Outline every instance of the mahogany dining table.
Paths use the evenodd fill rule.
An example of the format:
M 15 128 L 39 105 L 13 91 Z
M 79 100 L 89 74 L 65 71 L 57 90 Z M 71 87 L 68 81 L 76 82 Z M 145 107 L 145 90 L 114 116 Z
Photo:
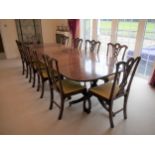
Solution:
M 95 81 L 99 79 L 103 79 L 107 78 L 107 76 L 114 74 L 115 62 L 111 60 L 114 60 L 110 58 L 107 61 L 106 55 L 105 57 L 106 54 L 102 52 L 99 53 L 91 52 L 83 50 L 79 50 L 59 44 L 53 43 L 47 43 L 45 44 L 33 44 L 29 46 L 31 50 L 35 50 L 37 52 L 41 55 L 43 54 L 47 55 L 51 58 L 53 58 L 57 59 L 59 67 L 60 73 L 65 77 L 71 80 L 83 82 L 91 81 Z
M 59 70 L 61 74 L 64 77 L 68 79 L 80 82 L 88 82 L 92 83 L 90 87 L 96 86 L 99 79 L 106 80 L 107 80 L 107 77 L 113 74 L 114 74 L 115 66 L 116 61 L 112 58 L 111 57 L 107 58 L 105 53 L 101 52 L 99 53 L 91 52 L 83 50 L 80 50 L 69 47 L 67 47 L 64 45 L 53 43 L 47 43 L 45 44 L 35 44 L 29 45 L 30 49 L 36 51 L 38 54 L 40 58 L 42 58 L 42 54 L 47 55 L 51 58 L 55 58 L 58 62 Z M 88 97 L 88 93 L 87 95 L 80 98 L 76 100 L 70 102 L 70 105 L 73 104 L 80 102 Z M 90 112 L 90 106 L 87 107 L 85 103 L 84 107 L 84 111 L 88 113 Z

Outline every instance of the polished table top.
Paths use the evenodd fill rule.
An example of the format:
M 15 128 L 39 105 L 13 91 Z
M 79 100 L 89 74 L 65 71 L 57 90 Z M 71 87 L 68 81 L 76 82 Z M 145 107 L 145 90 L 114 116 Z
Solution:
M 69 79 L 79 81 L 91 81 L 96 80 L 102 78 L 104 78 L 113 73 L 114 63 L 113 61 L 108 61 L 113 59 L 106 60 L 105 54 L 101 53 L 98 54 L 93 52 L 87 52 L 87 53 L 83 50 L 79 50 L 71 48 L 65 47 L 64 45 L 54 44 L 44 44 L 42 45 L 32 45 L 29 47 L 33 50 L 37 50 L 36 51 L 41 54 L 45 54 L 52 58 L 54 58 L 58 60 L 58 61 L 60 72 L 62 75 Z

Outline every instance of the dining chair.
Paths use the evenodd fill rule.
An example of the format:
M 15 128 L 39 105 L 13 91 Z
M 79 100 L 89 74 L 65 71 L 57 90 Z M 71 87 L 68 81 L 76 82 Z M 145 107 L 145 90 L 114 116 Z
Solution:
M 99 53 L 100 49 L 101 43 L 100 41 L 90 40 L 85 40 L 85 51 L 87 51 Z
M 16 42 L 20 55 L 22 63 L 22 74 L 24 75 L 26 70 L 27 70 L 26 66 L 26 62 L 25 58 L 26 60 L 22 46 L 22 42 L 21 42 L 17 40 L 16 41 Z
M 125 57 L 125 54 L 128 48 L 128 46 L 119 44 L 120 43 L 108 43 L 107 46 L 107 55 L 106 53 L 107 58 L 111 57 L 120 61 L 121 59 L 123 61 Z
M 32 71 L 31 66 L 31 59 L 28 46 L 24 43 L 22 43 L 23 54 L 24 54 L 26 66 L 26 78 L 30 77 L 29 78 L 29 82 L 31 82 L 31 80 L 32 74 L 31 76 L 32 72 L 31 69 Z
M 32 53 L 30 50 L 30 48 L 25 44 L 23 44 L 23 53 L 25 54 L 26 60 L 27 72 L 28 70 L 27 74 L 29 75 L 29 82 L 31 82 L 32 78 L 32 70 L 34 70 L 34 65 L 35 61 L 33 60 Z M 32 87 L 34 85 L 34 81 L 33 83 Z
M 100 41 L 90 40 L 85 40 L 85 52 L 90 52 L 88 51 L 92 52 L 96 52 L 98 54 L 100 50 L 101 42 Z M 91 85 L 95 82 L 89 82 L 90 84 L 88 85 Z M 87 86 L 86 82 L 84 82 L 84 85 Z
M 79 38 L 75 38 L 74 40 L 73 38 L 73 45 L 75 49 L 81 50 L 82 47 L 83 39 Z
M 27 45 L 26 47 L 26 51 L 28 59 L 29 67 L 29 76 L 30 74 L 29 78 L 29 82 L 31 82 L 32 80 L 32 72 L 36 70 L 35 66 L 36 66 L 37 61 L 34 59 L 33 54 L 29 47 Z M 34 83 L 33 81 L 32 87 L 33 87 Z M 35 80 L 35 75 L 33 79 Z
M 54 104 L 60 109 L 58 117 L 59 120 L 61 120 L 63 115 L 65 99 L 71 97 L 73 95 L 79 94 L 80 93 L 84 95 L 85 97 L 86 93 L 86 89 L 85 87 L 80 85 L 78 82 L 72 81 L 68 79 L 63 79 L 61 75 L 59 70 L 58 61 L 56 59 L 52 58 L 48 60 L 48 67 L 50 68 L 50 72 L 49 72 L 51 80 L 52 86 L 51 84 L 51 89 L 54 90 L 55 90 L 59 93 L 61 101 L 60 100 L 60 105 L 55 99 L 54 101 L 54 97 L 53 92 L 51 95 L 51 103 L 49 109 L 51 110 L 53 108 L 53 104 Z M 85 100 L 84 98 L 83 105 L 83 109 L 85 104 Z M 54 91 L 50 91 L 52 92 Z M 85 112 L 85 109 L 84 110 Z
M 111 128 L 113 128 L 114 127 L 113 118 L 115 115 L 121 111 L 123 111 L 124 117 L 124 119 L 127 119 L 127 103 L 131 85 L 133 78 L 135 74 L 136 70 L 141 58 L 139 57 L 135 58 L 131 58 L 126 61 L 121 61 L 116 64 L 116 70 L 114 80 L 98 86 L 90 88 L 89 92 L 90 94 L 90 96 L 96 96 L 103 107 L 104 108 L 108 111 L 109 115 L 109 119 Z M 114 100 L 120 98 L 120 97 L 124 97 L 124 101 L 123 108 L 122 108 L 117 111 L 113 112 L 113 106 Z
M 36 61 L 35 59 L 36 63 L 37 61 L 36 66 L 38 77 L 38 84 L 37 91 L 39 91 L 40 87 L 40 78 L 41 80 L 42 86 L 40 98 L 43 98 L 44 92 L 44 83 L 48 80 L 49 80 L 47 71 L 44 63 L 43 62 L 42 57 L 38 55 L 39 54 L 35 51 L 33 51 Z
M 32 71 L 30 72 L 33 72 L 33 82 L 32 87 L 35 87 L 36 76 L 37 74 L 38 80 L 38 84 L 37 91 L 39 91 L 40 85 L 40 77 L 39 70 L 45 70 L 46 68 L 45 64 L 41 61 L 37 59 L 39 58 L 36 57 L 36 55 L 35 51 L 28 49 L 30 50 L 31 64 L 31 69 Z
M 113 59 L 113 61 L 117 62 L 123 60 L 121 61 L 125 60 L 125 55 L 128 48 L 128 46 L 119 44 L 120 43 L 108 43 L 107 46 L 107 50 L 106 57 L 107 61 L 111 61 L 108 59 Z M 114 79 L 114 75 L 111 75 L 104 79 L 105 83 L 106 82 L 110 80 L 113 80 Z
M 48 76 L 49 81 L 50 95 L 50 104 L 52 104 L 53 98 L 53 90 L 54 92 L 53 88 L 53 84 L 51 76 L 52 72 L 50 66 L 49 65 L 50 61 L 50 57 L 47 55 L 43 54 L 42 56 L 45 64 Z M 58 78 L 58 76 L 54 70 L 54 76 L 57 76 L 54 78 Z

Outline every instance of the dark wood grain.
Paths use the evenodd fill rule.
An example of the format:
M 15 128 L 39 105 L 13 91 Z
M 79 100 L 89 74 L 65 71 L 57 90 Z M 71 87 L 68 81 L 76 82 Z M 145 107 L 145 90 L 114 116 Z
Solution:
M 62 75 L 72 80 L 81 81 L 89 81 L 98 80 L 96 79 L 107 77 L 107 75 L 109 75 L 113 73 L 113 69 L 114 63 L 113 63 L 105 58 L 104 54 L 100 53 L 99 54 L 92 52 L 86 52 L 83 50 L 79 50 L 71 48 L 66 47 L 62 45 L 56 44 L 45 44 L 43 45 L 31 45 L 31 49 L 36 51 L 41 54 L 45 54 L 52 58 L 54 58 L 58 60 L 60 71 Z

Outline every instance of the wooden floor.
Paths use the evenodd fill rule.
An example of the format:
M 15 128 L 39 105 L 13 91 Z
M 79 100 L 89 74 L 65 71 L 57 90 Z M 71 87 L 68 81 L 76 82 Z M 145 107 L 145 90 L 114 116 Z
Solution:
M 114 129 L 110 129 L 108 114 L 101 106 L 98 102 L 94 97 L 91 99 L 93 104 L 92 112 L 88 114 L 82 112 L 82 103 L 77 104 L 70 107 L 69 106 L 68 102 L 66 102 L 63 118 L 61 121 L 57 120 L 58 114 L 58 108 L 54 107 L 52 111 L 48 110 L 49 104 L 49 93 L 48 82 L 46 85 L 46 89 L 44 98 L 42 99 L 39 98 L 41 92 L 36 92 L 36 88 L 32 88 L 31 85 L 25 77 L 21 73 L 21 64 L 20 60 L 17 59 L 13 60 L 0 60 L 0 134 L 28 134 L 32 135 L 41 134 L 81 134 L 92 135 L 115 134 L 155 134 L 155 91 L 149 86 L 147 81 L 139 78 L 135 78 L 133 82 L 131 87 L 131 91 L 128 103 L 128 119 L 126 120 L 123 119 L 123 112 L 116 115 L 114 119 L 115 127 Z M 122 98 L 116 101 L 115 107 L 116 109 L 122 105 Z M 58 94 L 56 94 L 57 101 L 59 99 Z

